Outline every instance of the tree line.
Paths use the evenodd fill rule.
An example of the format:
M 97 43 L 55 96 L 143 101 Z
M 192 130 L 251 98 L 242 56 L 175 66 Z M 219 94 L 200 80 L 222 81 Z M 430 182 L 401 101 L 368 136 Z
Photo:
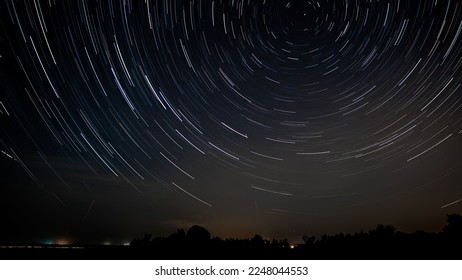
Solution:
M 379 225 L 374 229 L 351 234 L 340 233 L 333 235 L 324 235 L 318 238 L 313 236 L 303 236 L 304 243 L 300 244 L 290 244 L 287 239 L 279 240 L 267 240 L 257 234 L 253 238 L 243 239 L 211 237 L 209 230 L 196 225 L 186 231 L 181 229 L 167 237 L 153 237 L 148 234 L 140 239 L 135 239 L 131 242 L 130 247 L 136 249 L 148 258 L 193 259 L 209 259 L 213 258 L 224 259 L 462 259 L 462 216 L 457 214 L 447 215 L 447 223 L 440 232 L 432 233 L 421 231 L 409 233 L 399 231 L 392 225 Z

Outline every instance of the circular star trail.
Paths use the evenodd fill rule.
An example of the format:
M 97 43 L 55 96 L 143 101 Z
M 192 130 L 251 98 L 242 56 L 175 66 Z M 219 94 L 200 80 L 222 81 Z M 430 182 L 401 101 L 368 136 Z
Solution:
M 262 231 L 270 235 L 301 234 L 313 225 L 323 231 L 359 228 L 378 220 L 430 227 L 435 223 L 415 221 L 430 213 L 445 213 L 447 205 L 462 198 L 460 187 L 462 115 L 461 89 L 462 77 L 462 5 L 457 1 L 377 1 L 373 0 L 277 1 L 204 1 L 19 1 L 8 0 L 1 3 L 0 60 L 0 142 L 5 193 L 14 200 L 21 196 L 13 185 L 22 185 L 22 192 L 41 194 L 26 196 L 39 209 L 50 203 L 80 223 L 103 216 L 114 209 L 126 215 L 122 223 L 130 227 L 134 215 L 146 225 L 153 215 L 164 227 L 198 223 L 208 225 L 218 232 Z M 103 202 L 116 193 L 117 203 Z M 459 204 L 453 203 L 452 210 L 460 209 Z

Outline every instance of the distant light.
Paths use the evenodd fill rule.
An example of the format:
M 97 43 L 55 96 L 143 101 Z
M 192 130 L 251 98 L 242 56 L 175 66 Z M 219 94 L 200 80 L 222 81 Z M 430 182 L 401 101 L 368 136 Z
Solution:
M 53 245 L 54 244 L 53 240 L 44 240 L 42 243 L 45 245 Z
M 56 245 L 69 245 L 70 243 L 71 242 L 67 239 L 62 238 L 58 239 L 55 242 Z
M 293 249 L 297 246 L 294 245 L 290 245 L 290 248 Z

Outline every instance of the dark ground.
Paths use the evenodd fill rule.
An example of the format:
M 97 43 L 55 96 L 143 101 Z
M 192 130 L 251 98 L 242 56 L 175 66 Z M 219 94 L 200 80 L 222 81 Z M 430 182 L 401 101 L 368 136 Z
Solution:
M 45 245 L 35 244 L 26 246 L 22 245 L 8 245 L 0 246 L 0 259 L 35 259 L 59 260 L 63 259 L 94 260 L 104 259 L 113 260 L 200 259 L 274 259 L 357 260 L 404 260 L 408 259 L 423 260 L 443 260 L 462 259 L 462 215 L 449 215 L 446 226 L 439 233 L 429 233 L 421 231 L 410 233 L 399 232 L 392 226 L 386 226 L 380 225 L 371 231 L 352 234 L 325 235 L 319 238 L 304 235 L 305 244 L 290 245 L 287 240 L 266 240 L 257 235 L 250 239 L 229 239 L 211 238 L 209 233 L 206 229 L 199 226 L 193 226 L 186 232 L 181 229 L 167 237 L 152 238 L 148 233 L 143 239 L 134 239 L 129 246 L 85 245 Z

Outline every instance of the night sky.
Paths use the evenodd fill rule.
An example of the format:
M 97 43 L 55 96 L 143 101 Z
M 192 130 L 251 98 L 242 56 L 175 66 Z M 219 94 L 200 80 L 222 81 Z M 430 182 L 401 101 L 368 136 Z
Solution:
M 392 224 L 402 231 L 437 231 L 443 227 L 447 213 L 462 213 L 462 3 L 456 0 L 387 1 L 371 0 L 220 0 L 108 1 L 2 0 L 0 6 L 0 240 L 9 241 L 123 243 L 147 233 L 165 235 L 196 224 L 206 227 L 214 237 L 250 237 L 257 233 L 266 238 L 287 238 L 296 242 L 303 236 L 367 230 L 378 224 Z

